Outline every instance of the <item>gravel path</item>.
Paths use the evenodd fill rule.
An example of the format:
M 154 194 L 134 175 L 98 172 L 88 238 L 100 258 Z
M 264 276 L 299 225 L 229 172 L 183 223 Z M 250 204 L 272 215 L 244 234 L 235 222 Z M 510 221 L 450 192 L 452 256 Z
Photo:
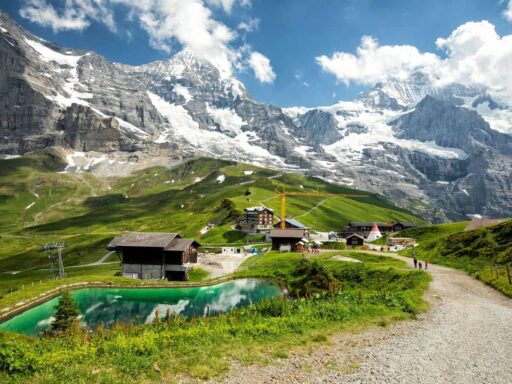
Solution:
M 361 333 L 343 334 L 333 339 L 331 344 L 317 347 L 312 351 L 303 351 L 269 366 L 252 366 L 246 367 L 236 364 L 224 382 L 229 383 L 365 383 L 443 384 L 447 383 L 466 384 L 512 384 L 512 300 L 461 272 L 431 264 L 430 269 L 433 279 L 426 298 L 432 305 L 431 310 L 414 321 L 402 322 L 386 328 L 375 328 Z

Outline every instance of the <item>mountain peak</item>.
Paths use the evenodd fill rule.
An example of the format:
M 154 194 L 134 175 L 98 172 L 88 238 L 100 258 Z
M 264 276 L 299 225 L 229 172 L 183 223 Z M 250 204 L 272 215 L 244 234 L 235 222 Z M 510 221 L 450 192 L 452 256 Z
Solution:
M 385 108 L 399 109 L 412 106 L 424 99 L 428 95 L 433 96 L 439 99 L 451 101 L 456 105 L 455 101 L 465 97 L 474 97 L 482 94 L 484 90 L 478 87 L 467 87 L 457 83 L 453 83 L 442 86 L 437 86 L 427 74 L 420 72 L 414 72 L 406 79 L 391 77 L 387 81 L 378 83 L 370 90 L 361 94 L 358 99 L 368 106 L 374 107 Z

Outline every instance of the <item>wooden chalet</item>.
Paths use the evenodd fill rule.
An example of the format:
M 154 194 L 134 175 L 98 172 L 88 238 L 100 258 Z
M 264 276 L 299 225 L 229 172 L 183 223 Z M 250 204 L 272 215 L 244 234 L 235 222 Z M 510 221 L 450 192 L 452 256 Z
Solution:
M 353 235 L 349 235 L 346 239 L 346 243 L 347 247 L 351 247 L 362 246 L 364 245 L 364 237 L 357 234 L 351 234 Z
M 307 236 L 309 236 L 309 227 L 306 226 L 297 220 L 292 218 L 289 218 L 285 219 L 285 225 L 286 229 L 302 229 L 306 230 Z M 274 228 L 281 228 L 281 220 L 276 224 L 274 224 Z
M 251 207 L 245 208 L 242 220 L 239 222 L 239 226 L 242 231 L 250 233 L 257 232 L 267 231 L 272 229 L 274 213 L 272 209 L 264 206 L 255 206 Z
M 272 243 L 272 250 L 289 250 L 293 252 L 303 252 L 308 241 L 308 236 L 307 229 L 279 229 L 275 228 L 270 231 L 270 236 Z
M 108 244 L 107 249 L 117 252 L 120 256 L 122 264 L 122 276 L 140 279 L 188 280 L 188 272 L 192 263 L 197 263 L 197 250 L 200 244 L 193 239 L 182 238 L 179 234 L 175 233 L 153 232 L 133 232 L 121 237 L 116 237 Z
M 377 225 L 379 230 L 383 234 L 385 234 L 402 231 L 402 230 L 412 228 L 419 226 L 417 223 L 411 222 L 349 222 L 348 225 L 343 228 L 338 232 L 338 236 L 342 238 L 346 238 L 350 235 L 357 234 L 366 238 L 370 233 L 374 225 Z

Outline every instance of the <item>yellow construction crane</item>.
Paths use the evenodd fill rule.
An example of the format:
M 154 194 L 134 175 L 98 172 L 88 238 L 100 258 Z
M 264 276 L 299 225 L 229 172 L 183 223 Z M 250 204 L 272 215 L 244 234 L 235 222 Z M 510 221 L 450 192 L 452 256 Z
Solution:
M 285 220 L 286 216 L 286 196 L 300 196 L 323 197 L 330 197 L 353 198 L 364 198 L 369 197 L 369 195 L 361 194 L 345 194 L 323 193 L 319 193 L 318 188 L 316 192 L 286 192 L 283 184 L 282 190 L 277 190 L 280 196 L 281 202 L 281 221 L 280 223 L 281 229 L 286 229 L 286 224 Z

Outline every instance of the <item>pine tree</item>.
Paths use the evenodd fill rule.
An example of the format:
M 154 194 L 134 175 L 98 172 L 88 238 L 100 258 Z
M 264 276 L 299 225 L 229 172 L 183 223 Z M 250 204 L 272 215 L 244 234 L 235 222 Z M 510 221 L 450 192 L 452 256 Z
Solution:
M 64 291 L 64 292 L 59 302 L 55 316 L 54 314 L 55 319 L 52 323 L 51 327 L 53 332 L 64 332 L 68 331 L 73 323 L 78 317 L 80 313 L 76 303 L 68 291 Z

